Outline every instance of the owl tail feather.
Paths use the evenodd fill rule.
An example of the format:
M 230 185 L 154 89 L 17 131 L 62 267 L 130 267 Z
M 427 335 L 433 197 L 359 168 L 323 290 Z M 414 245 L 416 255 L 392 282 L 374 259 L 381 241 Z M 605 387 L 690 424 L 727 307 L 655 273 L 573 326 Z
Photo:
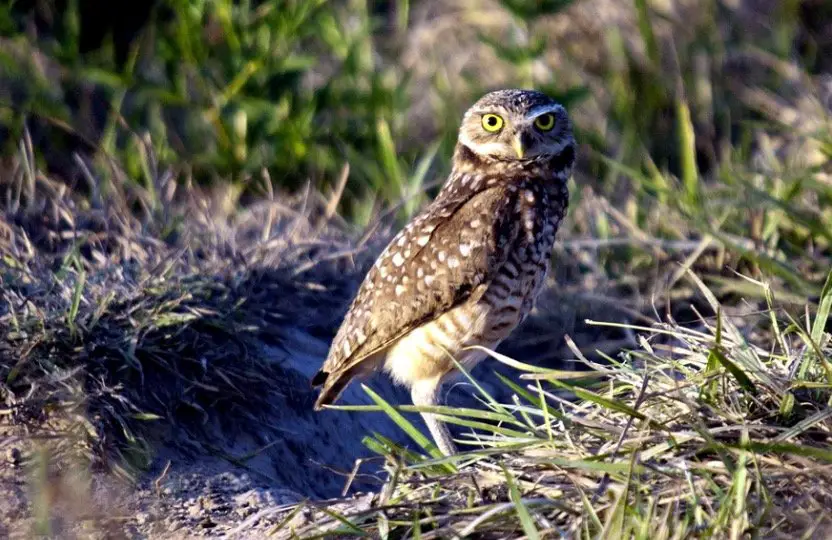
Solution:
M 311 383 L 313 387 L 323 386 L 314 406 L 314 410 L 321 410 L 324 406 L 337 401 L 341 394 L 349 383 L 356 378 L 361 379 L 365 378 L 381 367 L 381 361 L 384 357 L 385 351 L 381 350 L 357 361 L 351 362 L 345 365 L 330 367 L 331 371 L 327 371 L 327 364 L 313 376 Z
M 340 396 L 353 377 L 352 378 L 354 369 L 344 373 L 329 373 L 322 370 L 317 372 L 312 380 L 312 386 L 317 386 L 324 385 L 314 405 L 314 410 L 318 411 L 322 409 L 324 405 L 330 404 L 337 400 Z
M 329 374 L 323 370 L 319 370 L 313 377 L 311 381 L 311 386 L 316 387 L 324 384 L 327 379 Z

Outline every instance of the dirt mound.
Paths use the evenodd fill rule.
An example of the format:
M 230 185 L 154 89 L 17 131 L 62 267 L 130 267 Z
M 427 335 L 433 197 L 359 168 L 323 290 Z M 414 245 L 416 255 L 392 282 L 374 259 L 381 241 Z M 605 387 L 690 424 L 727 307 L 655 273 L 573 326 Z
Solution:
M 312 411 L 315 394 L 308 381 L 325 357 L 330 340 L 365 269 L 389 235 L 384 226 L 363 243 L 328 220 L 323 205 L 288 199 L 255 205 L 242 212 L 223 215 L 221 196 L 158 188 L 171 196 L 164 205 L 140 217 L 128 207 L 142 200 L 129 190 L 89 207 L 40 176 L 29 192 L 23 184 L 3 182 L 8 200 L 19 200 L 0 217 L 2 240 L 0 321 L 0 386 L 6 410 L 0 440 L 11 467 L 4 468 L 2 523 L 16 523 L 24 530 L 47 526 L 67 534 L 88 520 L 120 530 L 126 522 L 139 535 L 215 534 L 238 526 L 242 518 L 268 527 L 283 505 L 305 499 L 328 499 L 379 488 L 382 459 L 363 444 L 362 439 L 375 433 L 403 446 L 410 441 L 383 412 Z M 564 330 L 573 326 L 578 314 L 550 296 L 541 302 L 561 307 L 535 319 L 506 346 L 507 351 L 537 351 L 551 362 Z M 510 399 L 510 391 L 493 372 L 511 375 L 511 369 L 485 362 L 474 375 L 498 399 Z M 378 376 L 368 384 L 390 403 L 410 403 L 405 392 Z M 468 384 L 448 388 L 449 404 L 477 407 Z M 358 383 L 346 390 L 342 404 L 373 404 Z M 407 416 L 423 429 L 417 414 Z M 356 459 L 366 460 L 354 471 Z

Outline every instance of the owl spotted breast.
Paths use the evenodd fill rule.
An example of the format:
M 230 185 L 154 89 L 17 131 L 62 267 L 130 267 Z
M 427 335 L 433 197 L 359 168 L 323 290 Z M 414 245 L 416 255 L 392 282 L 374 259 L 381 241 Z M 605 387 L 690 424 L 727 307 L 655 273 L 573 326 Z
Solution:
M 474 344 L 493 349 L 528 315 L 544 282 L 557 229 L 566 212 L 568 200 L 567 182 L 575 160 L 575 143 L 566 109 L 541 92 L 522 90 L 502 90 L 486 94 L 466 112 L 461 125 L 450 176 L 435 200 L 394 237 L 366 276 L 334 340 L 326 361 L 311 382 L 323 386 L 314 408 L 334 402 L 352 379 L 381 369 L 410 389 L 414 405 L 435 405 L 442 384 L 456 369 L 450 354 L 469 370 L 486 356 L 481 350 L 464 350 Z M 427 412 L 423 416 L 440 450 L 448 455 L 457 451 L 445 425 Z

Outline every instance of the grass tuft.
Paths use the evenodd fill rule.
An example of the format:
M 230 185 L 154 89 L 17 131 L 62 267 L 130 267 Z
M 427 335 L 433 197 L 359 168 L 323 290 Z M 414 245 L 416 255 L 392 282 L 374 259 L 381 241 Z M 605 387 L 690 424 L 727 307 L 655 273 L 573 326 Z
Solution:
M 419 459 L 396 471 L 396 489 L 375 511 L 386 516 L 388 534 L 413 534 L 413 523 L 430 526 L 430 537 L 443 537 L 464 532 L 484 537 L 561 535 L 617 538 L 661 534 L 738 537 L 750 530 L 761 536 L 793 534 L 832 526 L 821 510 L 832 500 L 829 403 L 832 393 L 819 358 L 812 360 L 803 378 L 794 371 L 795 351 L 809 349 L 799 336 L 784 331 L 788 323 L 774 312 L 759 312 L 752 317 L 761 324 L 774 314 L 789 351 L 772 348 L 768 339 L 752 340 L 721 328 L 719 312 L 701 319 L 696 328 L 657 321 L 653 328 L 629 327 L 640 335 L 643 346 L 623 353 L 615 364 L 606 366 L 604 378 L 587 384 L 588 390 L 564 384 L 554 374 L 518 390 L 516 405 L 501 405 L 515 413 L 491 426 L 477 425 L 481 447 L 459 456 L 471 464 L 450 475 L 425 475 Z M 786 419 L 781 413 L 782 401 L 797 388 L 813 390 L 799 392 L 798 405 Z M 461 422 L 468 413 L 441 407 L 442 415 Z M 377 534 L 376 522 L 362 521 L 362 531 Z M 522 434 L 499 428 L 506 423 L 526 428 Z M 541 367 L 531 367 L 529 373 L 540 374 Z M 714 350 L 722 360 L 714 364 Z M 832 349 L 822 349 L 828 359 Z

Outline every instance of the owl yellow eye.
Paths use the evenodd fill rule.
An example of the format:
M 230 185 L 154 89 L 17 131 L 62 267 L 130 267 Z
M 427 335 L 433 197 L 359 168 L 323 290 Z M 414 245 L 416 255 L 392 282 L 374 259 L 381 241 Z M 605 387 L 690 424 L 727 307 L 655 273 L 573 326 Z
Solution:
M 534 123 L 537 128 L 542 131 L 549 131 L 554 128 L 555 122 L 555 118 L 553 114 L 548 113 L 539 116 L 536 118 Z
M 489 132 L 497 132 L 503 127 L 504 123 L 503 119 L 499 115 L 493 114 L 485 114 L 482 118 L 482 125 L 485 130 Z

